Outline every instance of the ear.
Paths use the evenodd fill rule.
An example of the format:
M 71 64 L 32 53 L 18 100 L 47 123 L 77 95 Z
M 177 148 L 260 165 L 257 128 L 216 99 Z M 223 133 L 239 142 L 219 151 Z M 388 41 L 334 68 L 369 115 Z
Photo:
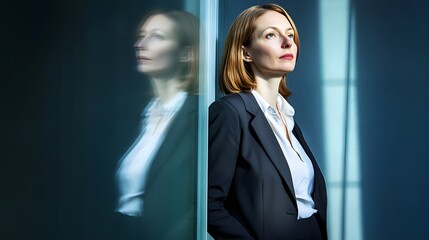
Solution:
M 249 52 L 247 51 L 246 47 L 242 46 L 242 57 L 244 61 L 248 62 L 252 62 L 252 59 Z
M 182 52 L 179 59 L 179 62 L 183 63 L 187 63 L 193 61 L 195 57 L 194 54 L 195 56 L 194 50 L 193 52 L 193 47 L 189 46 L 185 46 L 182 50 Z

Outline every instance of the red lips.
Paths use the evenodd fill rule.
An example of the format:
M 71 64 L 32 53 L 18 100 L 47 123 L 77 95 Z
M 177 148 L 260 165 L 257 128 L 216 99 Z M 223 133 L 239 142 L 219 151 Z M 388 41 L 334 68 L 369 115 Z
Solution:
M 294 57 L 294 55 L 292 54 L 285 54 L 281 56 L 280 59 L 288 60 L 292 60 Z

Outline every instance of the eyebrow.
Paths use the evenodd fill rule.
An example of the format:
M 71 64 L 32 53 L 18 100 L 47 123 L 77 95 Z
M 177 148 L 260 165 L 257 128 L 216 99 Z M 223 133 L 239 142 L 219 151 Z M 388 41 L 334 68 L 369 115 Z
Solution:
M 260 33 L 264 33 L 266 30 L 270 29 L 273 29 L 279 32 L 280 32 L 282 31 L 278 28 L 273 26 L 271 26 L 266 28 Z M 286 28 L 286 32 L 294 29 L 291 27 L 287 29 Z
M 150 29 L 149 31 L 147 30 L 141 30 L 136 33 L 140 34 L 145 33 L 156 32 L 160 32 L 164 33 L 164 31 L 158 28 L 153 28 L 155 29 Z

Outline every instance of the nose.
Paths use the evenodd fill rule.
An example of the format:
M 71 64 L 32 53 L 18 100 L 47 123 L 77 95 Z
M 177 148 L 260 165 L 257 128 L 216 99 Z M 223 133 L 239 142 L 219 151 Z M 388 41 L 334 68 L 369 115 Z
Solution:
M 287 36 L 283 36 L 282 41 L 282 46 L 280 47 L 285 48 L 289 48 L 291 47 L 293 43 L 293 39 L 291 39 L 291 38 Z
M 140 49 L 144 49 L 146 44 L 145 43 L 145 39 L 143 37 L 139 37 L 134 44 L 134 48 Z

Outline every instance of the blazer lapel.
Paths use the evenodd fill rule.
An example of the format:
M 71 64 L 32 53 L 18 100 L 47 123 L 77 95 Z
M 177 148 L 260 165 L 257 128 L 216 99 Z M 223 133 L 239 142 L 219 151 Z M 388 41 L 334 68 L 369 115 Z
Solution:
M 305 140 L 299 127 L 297 123 L 295 121 L 295 125 L 292 132 L 295 136 L 303 148 L 307 155 L 310 159 L 313 165 L 313 167 L 315 171 L 317 174 L 321 173 L 320 169 L 315 158 Z
M 268 155 L 270 160 L 277 170 L 280 176 L 282 177 L 288 188 L 292 198 L 295 199 L 295 195 L 294 191 L 292 178 L 288 164 L 280 146 L 269 124 L 252 93 L 239 93 L 244 102 L 246 110 L 254 116 L 253 120 L 249 121 L 255 133 L 255 136 Z
M 310 159 L 312 163 L 314 171 L 314 184 L 313 197 L 318 196 L 317 192 L 319 191 L 321 187 L 325 188 L 325 184 L 322 173 L 315 158 L 306 142 L 300 129 L 297 123 L 295 121 L 295 125 L 292 132 L 298 140 L 305 151 L 307 155 Z
M 170 161 L 176 158 L 178 156 L 171 156 L 171 149 L 177 148 L 179 142 L 183 141 L 182 136 L 190 133 L 188 128 L 192 127 L 192 128 L 196 127 L 196 119 L 197 115 L 196 111 L 198 111 L 197 103 L 198 97 L 189 94 L 182 107 L 177 113 L 170 125 L 166 133 L 165 138 L 160 147 L 153 161 L 149 172 L 148 181 L 148 187 L 152 178 L 157 175 L 161 168 L 166 165 Z M 191 145 L 188 151 L 193 151 Z

